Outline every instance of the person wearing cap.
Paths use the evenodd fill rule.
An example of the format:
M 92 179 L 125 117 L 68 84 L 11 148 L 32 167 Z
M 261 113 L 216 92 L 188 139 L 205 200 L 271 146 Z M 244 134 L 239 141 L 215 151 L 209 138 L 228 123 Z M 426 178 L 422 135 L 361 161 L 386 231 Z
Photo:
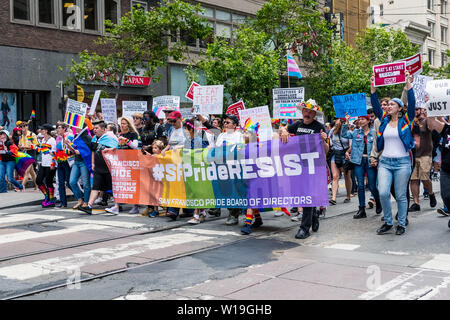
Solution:
M 350 162 L 354 164 L 354 169 L 358 184 L 359 211 L 352 217 L 355 219 L 366 218 L 365 206 L 365 187 L 364 178 L 367 173 L 369 189 L 374 196 L 376 204 L 376 213 L 380 215 L 382 208 L 378 191 L 376 187 L 377 170 L 369 165 L 369 158 L 375 137 L 374 129 L 369 126 L 370 122 L 370 116 L 368 115 L 358 117 L 360 128 L 353 131 L 354 132 L 349 132 L 347 123 L 350 117 L 349 115 L 346 115 L 346 122 L 343 126 L 342 131 L 342 136 L 352 140 L 352 145 L 350 158 Z
M 406 70 L 406 86 L 408 102 L 408 108 L 406 114 L 401 112 L 404 105 L 403 101 L 398 98 L 394 98 L 389 101 L 389 106 L 386 108 L 387 112 L 383 112 L 374 85 L 374 75 L 372 75 L 371 82 L 371 104 L 376 115 L 381 122 L 377 135 L 377 146 L 378 150 L 383 152 L 379 161 L 377 181 L 381 204 L 384 212 L 384 224 L 377 230 L 377 234 L 386 234 L 393 226 L 392 210 L 390 200 L 390 193 L 391 185 L 394 185 L 398 210 L 398 223 L 395 234 L 400 235 L 404 234 L 406 230 L 407 202 L 407 191 L 405 187 L 408 183 L 411 172 L 411 156 L 410 152 L 414 145 L 414 140 L 411 129 L 412 124 L 415 114 L 415 107 L 416 103 L 412 86 L 413 78 Z
M 182 120 L 180 112 L 175 110 L 168 114 L 166 113 L 167 120 L 171 128 L 169 131 L 168 141 L 168 145 L 166 146 L 165 151 L 174 149 L 175 148 L 181 148 L 184 146 L 186 139 L 183 128 Z
M 25 191 L 23 187 L 19 182 L 14 179 L 14 171 L 16 164 L 16 160 L 13 155 L 11 147 L 15 147 L 13 142 L 9 136 L 9 132 L 3 129 L 0 133 L 0 141 L 4 147 L 4 151 L 6 151 L 6 153 L 1 154 L 0 169 L 0 192 L 7 192 L 5 177 L 6 174 L 7 181 L 11 183 L 16 187 L 16 191 L 21 191 L 19 192 Z
M 42 203 L 42 207 L 54 207 L 56 199 L 55 196 L 55 189 L 53 184 L 53 180 L 55 176 L 56 170 L 56 162 L 55 158 L 56 148 L 56 140 L 50 135 L 54 128 L 49 124 L 45 124 L 40 127 L 43 138 L 40 144 L 37 149 L 38 152 L 41 156 L 41 162 L 39 166 L 36 181 L 37 184 L 44 196 L 44 200 Z
M 320 134 L 324 142 L 325 154 L 327 154 L 329 147 L 327 140 L 327 136 L 325 128 L 322 124 L 315 119 L 316 115 L 323 115 L 322 108 L 313 99 L 309 99 L 306 103 L 304 102 L 298 105 L 297 108 L 301 110 L 303 118 L 286 127 L 281 127 L 279 131 L 280 138 L 283 143 L 287 143 L 291 134 L 297 135 L 314 134 Z M 309 230 L 311 227 L 314 232 L 317 232 L 319 228 L 319 217 L 315 207 L 303 207 L 302 220 L 300 227 L 295 237 L 298 239 L 307 239 L 310 235 Z
M 245 143 L 244 137 L 243 133 L 236 129 L 238 128 L 239 122 L 238 118 L 234 115 L 230 114 L 226 114 L 223 119 L 224 132 L 220 134 L 216 139 L 215 147 L 220 147 L 230 145 L 242 144 Z M 238 224 L 238 217 L 242 211 L 243 208 L 230 208 L 229 211 L 229 215 L 226 221 L 226 225 L 234 225 Z M 212 215 L 216 211 L 212 211 Z

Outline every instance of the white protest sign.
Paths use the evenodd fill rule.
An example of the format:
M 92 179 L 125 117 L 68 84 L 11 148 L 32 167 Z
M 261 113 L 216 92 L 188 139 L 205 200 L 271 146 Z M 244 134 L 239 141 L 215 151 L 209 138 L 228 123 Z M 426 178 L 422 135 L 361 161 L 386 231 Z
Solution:
M 117 123 L 117 113 L 116 100 L 114 99 L 100 99 L 103 119 L 106 123 Z
M 76 127 L 82 129 L 84 124 L 86 111 L 88 107 L 89 106 L 85 103 L 80 102 L 70 99 L 67 100 L 67 101 L 65 117 L 63 122 L 73 127 Z
M 273 89 L 273 119 L 296 119 L 300 118 L 301 112 L 297 112 L 296 105 L 304 100 L 304 87 L 298 87 L 296 88 L 281 88 Z
M 212 85 L 210 86 L 200 86 L 194 87 L 193 114 L 222 114 L 223 110 L 223 85 Z
M 168 108 L 180 111 L 179 110 L 180 108 L 180 97 L 178 96 L 160 96 L 158 97 L 154 97 L 153 100 L 152 109 L 153 111 L 159 119 L 164 119 L 166 114 L 162 111 Z
M 94 115 L 95 113 L 96 107 L 98 103 L 99 98 L 101 93 L 101 90 L 96 90 L 90 107 L 89 115 Z
M 426 104 L 427 112 L 427 117 L 440 116 L 445 116 L 450 115 L 450 80 L 447 79 L 443 80 L 432 80 L 427 82 L 426 89 L 429 99 Z
M 122 116 L 132 118 L 133 114 L 137 113 L 141 113 L 142 115 L 146 110 L 147 112 L 147 101 L 122 101 Z
M 261 141 L 266 141 L 272 139 L 273 132 L 272 127 L 272 123 L 268 106 L 260 106 L 262 107 L 251 108 L 249 109 L 239 110 L 239 115 L 241 127 L 245 127 L 245 124 L 248 118 L 253 125 L 259 123 L 260 126 L 258 132 L 260 142 Z
M 182 116 L 182 119 L 190 119 L 194 117 L 194 115 L 192 113 L 192 108 L 182 108 L 179 110 Z
M 425 99 L 426 93 L 425 89 L 428 82 L 429 81 L 433 80 L 433 77 L 418 75 L 416 75 L 412 84 L 413 89 L 416 101 L 416 109 L 417 107 L 421 108 L 425 108 L 425 103 L 426 105 Z

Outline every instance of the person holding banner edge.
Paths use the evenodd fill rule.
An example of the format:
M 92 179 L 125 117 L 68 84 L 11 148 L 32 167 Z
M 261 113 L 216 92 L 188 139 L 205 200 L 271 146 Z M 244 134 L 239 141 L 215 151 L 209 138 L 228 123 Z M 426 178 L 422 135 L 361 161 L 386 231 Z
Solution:
M 291 134 L 299 135 L 310 134 L 320 134 L 324 142 L 325 154 L 328 152 L 329 148 L 327 141 L 327 135 L 325 131 L 325 127 L 319 122 L 315 118 L 317 114 L 323 114 L 322 108 L 313 100 L 311 99 L 305 103 L 301 103 L 296 107 L 301 110 L 303 119 L 297 121 L 287 127 L 281 127 L 279 132 L 281 141 L 287 143 Z M 319 218 L 314 207 L 303 207 L 303 212 L 301 225 L 295 237 L 298 239 L 307 239 L 310 235 L 309 230 L 311 227 L 314 232 L 318 231 L 319 227 Z
M 410 152 L 414 145 L 414 140 L 412 136 L 411 128 L 415 113 L 415 98 L 412 86 L 413 77 L 406 70 L 406 86 L 408 101 L 408 107 L 407 112 L 403 116 L 400 112 L 404 105 L 401 99 L 397 98 L 391 99 L 387 108 L 387 112 L 383 112 L 374 85 L 375 75 L 373 74 L 371 78 L 371 102 L 375 113 L 381 122 L 377 136 L 377 143 L 378 151 L 383 151 L 378 166 L 378 189 L 384 213 L 384 224 L 377 230 L 377 234 L 385 234 L 393 227 L 392 210 L 390 202 L 390 193 L 391 185 L 394 184 L 398 209 L 398 223 L 396 231 L 396 235 L 402 235 L 406 230 L 407 200 L 406 191 L 405 187 L 408 183 L 411 172 L 411 161 Z

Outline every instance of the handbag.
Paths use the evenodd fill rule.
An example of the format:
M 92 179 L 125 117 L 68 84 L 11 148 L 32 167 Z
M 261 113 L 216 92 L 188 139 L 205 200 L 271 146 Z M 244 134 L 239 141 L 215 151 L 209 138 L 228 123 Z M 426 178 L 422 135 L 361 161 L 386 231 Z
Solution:
M 337 166 L 339 167 L 344 165 L 345 161 L 345 154 L 348 149 L 345 149 L 341 141 L 340 136 L 339 134 L 338 137 L 338 138 L 342 148 L 342 150 L 333 150 L 335 157 L 334 161 L 336 165 Z

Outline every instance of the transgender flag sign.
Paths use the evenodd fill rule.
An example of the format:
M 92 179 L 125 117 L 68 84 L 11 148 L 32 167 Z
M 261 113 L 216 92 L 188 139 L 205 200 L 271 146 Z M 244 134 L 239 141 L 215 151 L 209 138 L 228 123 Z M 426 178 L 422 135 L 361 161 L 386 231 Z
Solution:
M 287 56 L 287 60 L 288 76 L 298 77 L 300 80 L 302 77 L 302 75 L 300 70 L 295 60 L 292 56 L 288 55 Z

